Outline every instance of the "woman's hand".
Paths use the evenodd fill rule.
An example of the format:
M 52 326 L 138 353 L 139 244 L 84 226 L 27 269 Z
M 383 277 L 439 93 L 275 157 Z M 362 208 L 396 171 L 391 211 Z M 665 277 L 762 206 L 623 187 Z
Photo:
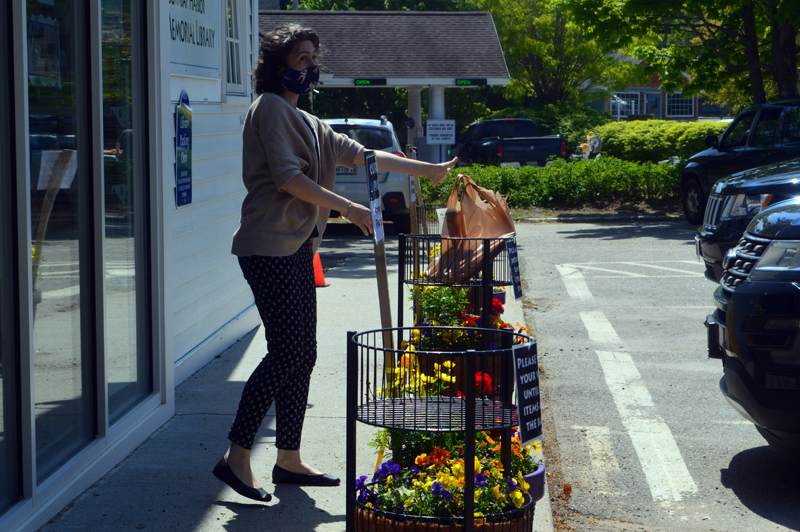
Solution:
M 449 161 L 431 165 L 432 169 L 427 171 L 424 175 L 428 177 L 433 185 L 437 185 L 442 182 L 443 182 L 446 177 L 448 172 L 457 162 L 457 157 L 455 157 Z
M 351 202 L 349 206 L 349 212 L 343 213 L 344 217 L 353 223 L 361 229 L 365 236 L 373 233 L 371 210 L 359 204 L 353 203 Z

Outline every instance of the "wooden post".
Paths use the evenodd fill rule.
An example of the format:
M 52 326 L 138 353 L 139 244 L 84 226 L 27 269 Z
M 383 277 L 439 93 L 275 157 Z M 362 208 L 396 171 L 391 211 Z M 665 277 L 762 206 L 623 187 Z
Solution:
M 395 362 L 393 354 L 393 337 L 391 332 L 392 324 L 386 260 L 385 245 L 381 205 L 381 200 L 378 187 L 378 173 L 377 163 L 374 151 L 365 151 L 365 165 L 368 181 L 373 224 L 374 238 L 373 237 L 376 266 L 381 324 L 383 330 L 384 364 L 384 371 L 393 373 Z

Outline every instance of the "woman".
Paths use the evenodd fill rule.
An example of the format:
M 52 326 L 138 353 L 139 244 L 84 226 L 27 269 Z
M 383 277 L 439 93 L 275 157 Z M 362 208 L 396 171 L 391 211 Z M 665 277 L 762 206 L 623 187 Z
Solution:
M 364 165 L 364 147 L 335 131 L 317 118 L 295 107 L 299 96 L 313 91 L 320 73 L 316 54 L 320 47 L 315 31 L 292 24 L 277 28 L 263 38 L 254 76 L 259 97 L 250 107 L 243 131 L 243 179 L 248 192 L 242 206 L 241 224 L 233 239 L 232 252 L 237 255 L 244 275 L 253 292 L 266 334 L 269 351 L 246 383 L 229 436 L 230 448 L 214 469 L 214 475 L 243 496 L 265 502 L 272 498 L 259 484 L 251 471 L 250 456 L 256 433 L 273 400 L 276 405 L 276 434 L 277 460 L 272 473 L 273 483 L 325 486 L 339 485 L 339 479 L 316 470 L 302 460 L 299 450 L 310 379 L 316 359 L 316 298 L 313 259 L 331 209 L 338 211 L 367 235 L 372 233 L 371 211 L 332 192 L 336 166 Z M 441 182 L 456 159 L 439 165 L 409 160 L 381 151 L 375 151 L 377 163 L 382 170 L 428 176 L 433 184 Z

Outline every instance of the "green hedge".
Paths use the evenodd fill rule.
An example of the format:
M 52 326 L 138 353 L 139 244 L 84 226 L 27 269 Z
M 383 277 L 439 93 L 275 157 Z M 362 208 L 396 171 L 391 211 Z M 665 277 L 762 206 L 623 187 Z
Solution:
M 645 120 L 647 121 L 613 122 L 599 126 L 594 131 L 603 141 L 602 153 L 627 161 L 656 162 L 676 156 L 684 161 L 694 154 L 705 149 L 704 138 L 709 135 L 720 135 L 728 124 L 717 122 L 679 122 L 660 120 Z
M 533 120 L 537 125 L 542 135 L 560 134 L 565 141 L 568 153 L 574 153 L 576 147 L 586 139 L 586 134 L 604 124 L 615 121 L 610 114 L 577 103 L 561 102 L 533 108 L 509 108 L 496 112 L 481 118 L 486 119 L 511 118 L 524 118 Z
M 536 205 L 546 205 L 551 203 L 580 204 L 597 201 L 624 201 L 648 199 L 658 199 L 677 195 L 679 188 L 680 168 L 669 165 L 627 162 L 611 157 L 603 156 L 595 160 L 568 162 L 559 159 L 547 167 L 483 167 L 479 165 L 457 169 L 462 173 L 469 175 L 477 184 L 508 196 L 508 206 L 514 208 L 526 208 Z M 452 171 L 444 183 L 433 188 L 427 179 L 421 179 L 424 203 L 444 203 L 449 195 L 458 172 Z

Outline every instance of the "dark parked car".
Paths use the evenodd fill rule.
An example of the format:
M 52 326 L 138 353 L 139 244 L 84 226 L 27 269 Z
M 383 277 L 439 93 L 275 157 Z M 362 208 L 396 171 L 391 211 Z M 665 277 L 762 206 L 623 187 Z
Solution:
M 723 262 L 725 271 L 714 295 L 716 310 L 707 317 L 709 358 L 721 359 L 724 371 L 719 386 L 732 407 L 747 420 L 753 423 L 758 431 L 778 454 L 796 462 L 800 457 L 800 288 L 800 198 L 779 203 L 762 211 L 751 221 L 738 245 L 727 253 Z
M 544 166 L 551 157 L 566 158 L 566 144 L 560 135 L 540 136 L 539 129 L 532 120 L 507 118 L 477 121 L 470 125 L 462 141 L 456 148 L 460 167 L 474 164 L 508 166 Z
M 772 163 L 786 161 L 800 156 L 800 99 L 754 106 L 746 109 L 739 114 L 723 133 L 721 137 L 710 136 L 705 139 L 708 149 L 694 155 L 688 161 L 681 178 L 681 196 L 686 219 L 693 224 L 700 224 L 703 220 L 707 199 L 715 182 L 738 172 Z
M 737 244 L 749 222 L 765 207 L 800 195 L 800 158 L 795 160 L 760 167 L 736 174 L 715 184 L 708 201 L 703 224 L 698 230 L 695 236 L 697 254 L 706 265 L 705 277 L 718 283 L 723 273 L 722 260 L 728 250 Z

